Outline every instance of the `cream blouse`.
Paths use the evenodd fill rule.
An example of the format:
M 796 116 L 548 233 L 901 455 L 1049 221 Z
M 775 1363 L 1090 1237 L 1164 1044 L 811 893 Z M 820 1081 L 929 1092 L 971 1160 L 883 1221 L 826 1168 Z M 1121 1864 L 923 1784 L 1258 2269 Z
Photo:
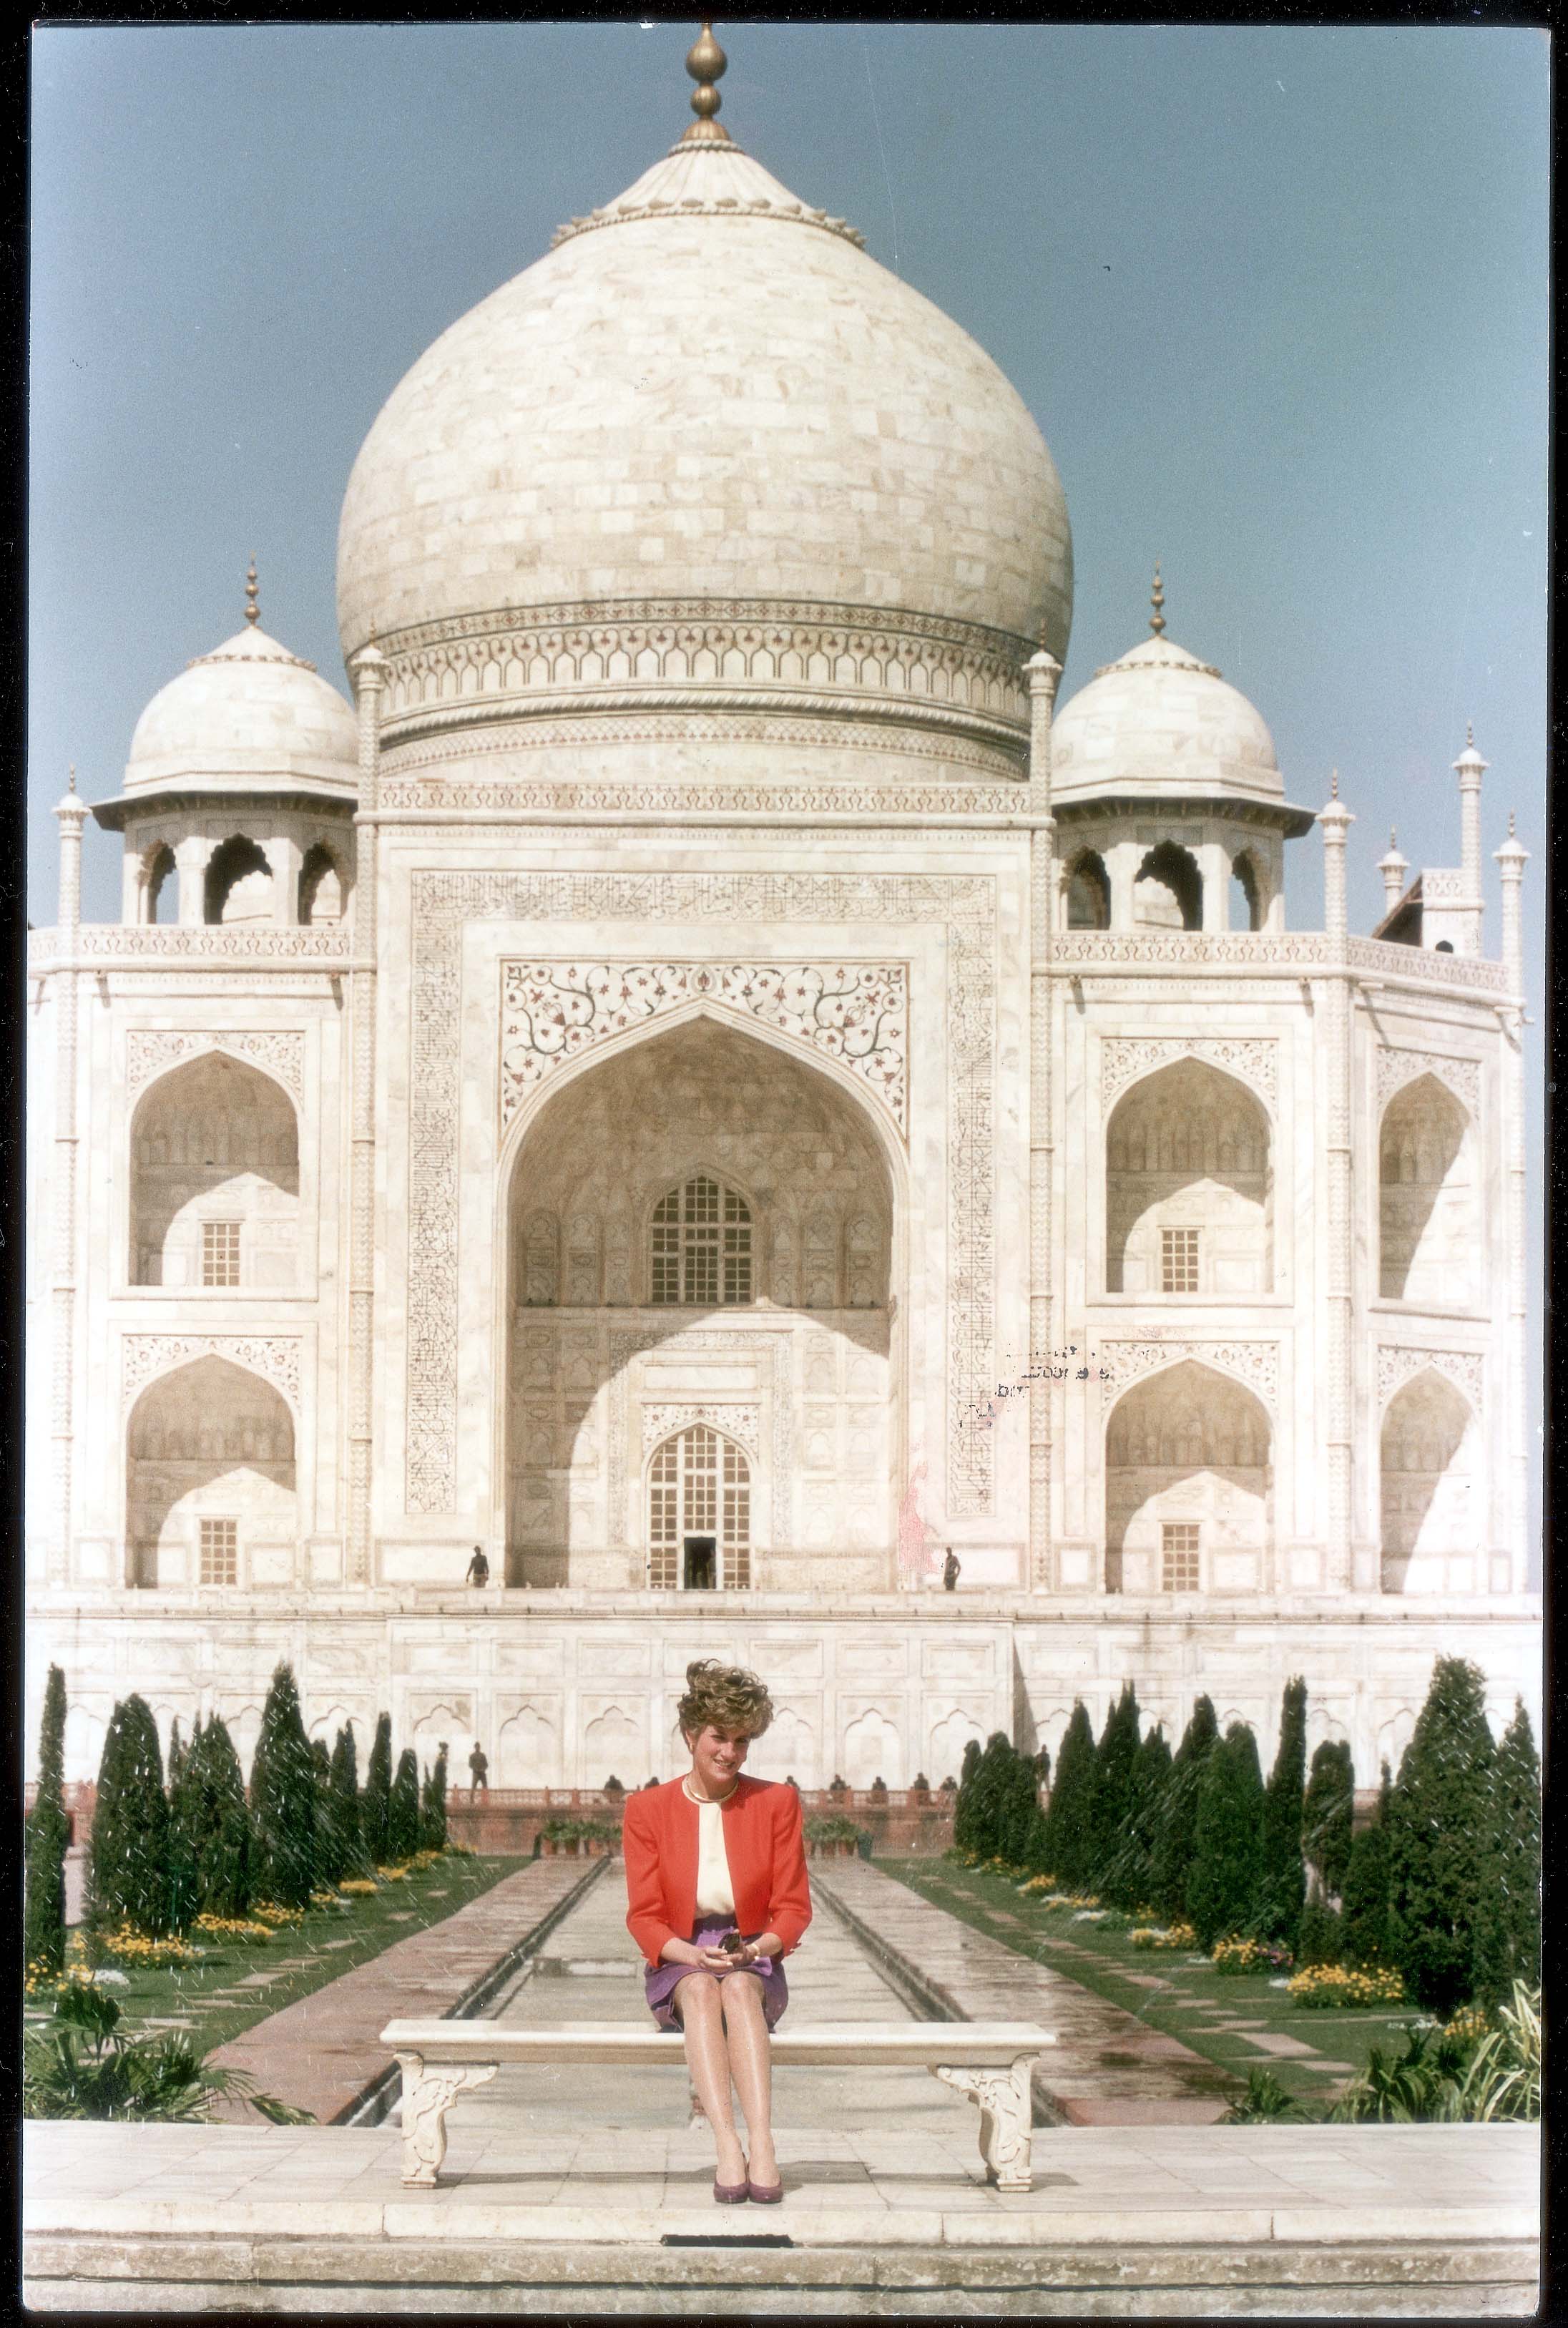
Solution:
M 704 1800 L 692 1794 L 688 1783 L 682 1779 L 683 1790 L 699 1809 L 699 1852 L 694 1906 L 698 1917 L 735 1914 L 735 1901 L 723 1835 L 721 1802 Z

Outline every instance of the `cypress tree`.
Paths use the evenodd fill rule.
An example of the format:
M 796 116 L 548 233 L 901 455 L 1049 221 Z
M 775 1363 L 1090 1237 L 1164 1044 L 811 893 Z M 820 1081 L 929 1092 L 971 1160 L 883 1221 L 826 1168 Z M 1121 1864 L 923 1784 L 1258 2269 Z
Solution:
M 1172 1752 L 1159 1724 L 1141 1741 L 1132 1768 L 1130 1806 L 1099 1883 L 1100 1894 L 1119 1908 L 1133 1910 L 1151 1901 L 1153 1894 L 1153 1859 L 1165 1794 L 1172 1769 Z
M 1257 1911 L 1263 1867 L 1263 1826 L 1265 1795 L 1253 1733 L 1248 1725 L 1234 1722 L 1207 1759 L 1198 1788 L 1193 1840 L 1194 1847 L 1187 1894 L 1187 1911 L 1203 1946 L 1209 1948 L 1218 1938 L 1246 1930 Z
M 1012 1866 L 1028 1867 L 1036 1841 L 1035 1830 L 1039 1819 L 1038 1767 L 1034 1758 L 1012 1752 L 1003 1773 L 1003 1788 L 998 1826 L 998 1846 L 1000 1855 Z
M 191 1791 L 190 1837 L 197 1871 L 199 1909 L 230 1920 L 248 1916 L 257 1887 L 258 1854 L 240 1764 L 225 1722 L 215 1714 L 202 1726 L 187 1759 L 185 1780 Z
M 343 1876 L 363 1876 L 370 1864 L 361 1836 L 356 1747 L 352 1725 L 343 1725 L 337 1733 L 331 1763 L 330 1817 L 333 1827 L 335 1854 Z
M 419 1832 L 420 1849 L 429 1851 L 445 1850 L 446 1840 L 447 1748 L 446 1741 L 440 1742 L 435 1764 L 427 1773 L 422 1786 Z
M 401 1752 L 391 1787 L 389 1811 L 389 1848 L 394 1863 L 407 1862 L 419 1846 L 419 1783 L 417 1760 L 412 1748 L 407 1748 Z
M 1502 1916 L 1508 1980 L 1534 1985 L 1540 1981 L 1542 1810 L 1540 1766 L 1528 1715 L 1522 1700 L 1516 1700 L 1516 1712 L 1497 1751 L 1497 1820 L 1501 1862 Z
M 113 1928 L 123 1921 L 151 1936 L 165 1934 L 169 1920 L 169 1816 L 164 1790 L 162 1758 L 155 1719 L 142 1696 L 134 1694 L 115 1706 L 107 1732 L 100 1766 L 89 1863 L 88 1922 L 96 1929 Z
M 1304 1679 L 1296 1676 L 1285 1685 L 1277 1754 L 1265 1791 L 1262 1840 L 1262 1868 L 1256 1928 L 1261 1937 L 1279 1940 L 1294 1950 L 1307 1890 L 1301 1843 L 1305 1788 L 1307 1687 Z
M 1378 1804 L 1372 1821 L 1352 1838 L 1343 1885 L 1340 1926 L 1344 1958 L 1355 1966 L 1385 1963 L 1389 1957 L 1388 1909 L 1388 1856 L 1389 1818 L 1393 1783 L 1387 1762 L 1384 1762 Z
M 265 1707 L 251 1772 L 250 1802 L 260 1862 L 262 1884 L 268 1898 L 283 1906 L 306 1906 L 315 1883 L 317 1854 L 316 1772 L 291 1668 L 283 1662 L 275 1670 Z
M 1133 1685 L 1127 1681 L 1109 1711 L 1096 1751 L 1092 1833 L 1087 1873 L 1089 1882 L 1097 1889 L 1102 1873 L 1113 1858 L 1121 1840 L 1123 1825 L 1132 1807 L 1134 1769 L 1140 1745 L 1140 1715 Z
M 953 1846 L 955 1850 L 969 1851 L 973 1849 L 974 1783 L 982 1751 L 978 1741 L 972 1739 L 965 1743 L 953 1807 Z
M 1095 1813 L 1097 1751 L 1089 1715 L 1081 1701 L 1076 1701 L 1056 1760 L 1056 1777 L 1046 1822 L 1045 1854 L 1059 1884 L 1075 1887 L 1086 1883 L 1092 1876 Z
M 387 1864 L 390 1855 L 389 1821 L 392 1769 L 390 1718 L 384 1713 L 378 1719 L 361 1807 L 361 1829 L 365 1847 L 374 1865 Z
M 1496 1752 L 1483 1708 L 1484 1677 L 1476 1666 L 1458 1657 L 1438 1658 L 1427 1698 L 1391 1792 L 1388 1831 L 1388 1934 L 1391 1957 L 1419 2004 L 1445 2019 L 1471 1997 L 1490 1998 L 1502 1987 L 1507 1954 L 1502 1897 L 1503 1855 L 1497 1821 Z
M 324 1740 L 318 1739 L 309 1741 L 315 1779 L 316 1852 L 315 1882 L 318 1889 L 333 1889 L 348 1871 L 342 1860 L 332 1786 L 331 1759 Z
M 198 1719 L 189 1748 L 179 1747 L 177 1722 L 172 1731 L 168 1773 L 169 1824 L 169 1918 L 173 1929 L 185 1932 L 202 1909 L 197 1807 L 201 1784 L 201 1724 Z
M 1322 1741 L 1314 1752 L 1301 1810 L 1302 1851 L 1310 1871 L 1310 1891 L 1333 1903 L 1342 1896 L 1349 1863 L 1353 1835 L 1354 1774 L 1350 1746 L 1343 1741 Z
M 975 1779 L 973 1813 L 974 1848 L 982 1859 L 998 1854 L 1000 1847 L 1000 1826 L 1005 1806 L 1014 1753 L 1009 1739 L 1000 1730 L 991 1734 L 982 1752 Z
M 35 1803 L 25 1822 L 24 1971 L 55 1975 L 63 1966 L 66 1932 L 64 1865 L 70 1841 L 70 1820 L 63 1803 L 63 1749 L 67 1706 L 63 1670 L 52 1663 L 49 1668 L 41 1725 Z
M 1198 1792 L 1204 1767 L 1217 1741 L 1217 1723 L 1211 1700 L 1205 1694 L 1199 1696 L 1177 1751 L 1158 1813 L 1150 1873 L 1152 1903 L 1172 1923 L 1187 1915 L 1187 1888 L 1192 1863 Z
M 1330 1907 L 1320 1894 L 1316 1892 L 1304 1902 L 1295 1944 L 1295 1958 L 1300 1967 L 1340 1963 L 1345 1952 L 1344 1922 L 1342 1915 Z
M 176 1715 L 172 1723 L 166 1766 L 166 1787 L 171 1798 L 177 1784 L 187 1751 L 182 1741 L 179 1719 Z

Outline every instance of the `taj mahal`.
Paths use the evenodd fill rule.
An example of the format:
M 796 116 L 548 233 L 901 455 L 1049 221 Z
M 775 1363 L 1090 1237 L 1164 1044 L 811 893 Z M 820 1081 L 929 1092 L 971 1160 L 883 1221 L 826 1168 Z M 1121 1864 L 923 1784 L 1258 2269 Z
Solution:
M 744 150 L 718 118 L 723 54 L 707 31 L 691 53 L 695 119 L 664 156 L 445 333 L 389 395 L 347 480 L 337 554 L 346 693 L 268 633 L 253 573 L 239 629 L 168 681 L 136 723 L 117 796 L 61 800 L 59 917 L 29 940 L 29 1704 L 52 1657 L 68 1674 L 68 1779 L 91 1779 L 115 1699 L 139 1689 L 164 1729 L 221 1712 L 248 1758 L 273 1666 L 291 1660 L 313 1736 L 390 1712 L 400 1741 L 484 1748 L 498 1788 L 668 1778 L 685 1664 L 712 1653 L 761 1670 L 781 1711 L 751 1760 L 760 1776 L 936 1786 L 993 1729 L 1054 1752 L 1077 1697 L 1098 1723 L 1125 1678 L 1174 1737 L 1200 1692 L 1272 1741 L 1284 1679 L 1308 1679 L 1312 1737 L 1348 1740 L 1363 1789 L 1407 1741 L 1436 1655 L 1460 1648 L 1484 1667 L 1496 1718 L 1539 1699 L 1539 1598 L 1527 1590 L 1522 849 L 1484 807 L 1482 753 L 1455 736 L 1455 864 L 1413 871 L 1390 845 L 1376 930 L 1347 926 L 1353 805 L 1324 773 L 1286 783 L 1263 716 L 1129 583 L 1127 652 L 1058 702 L 1074 603 L 1066 498 L 1036 419 L 974 340 Z M 89 816 L 124 841 L 120 921 L 81 920 L 81 834 Z M 1323 850 L 1324 927 L 1286 927 L 1289 846 Z M 1501 930 L 1483 927 L 1483 848 L 1502 873 Z

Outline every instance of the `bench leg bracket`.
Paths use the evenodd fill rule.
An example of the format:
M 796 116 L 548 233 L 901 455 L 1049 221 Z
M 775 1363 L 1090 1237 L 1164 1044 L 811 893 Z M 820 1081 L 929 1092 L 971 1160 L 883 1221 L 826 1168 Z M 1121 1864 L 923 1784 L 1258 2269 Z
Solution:
M 403 2073 L 401 2119 L 403 2137 L 403 2184 L 414 2187 L 435 2187 L 446 2149 L 446 2114 L 458 2092 L 486 2083 L 496 2075 L 496 2064 L 439 2065 L 427 2070 L 421 2055 L 400 2052 L 397 2057 Z
M 1028 2063 L 1025 2062 L 1008 2070 L 980 2070 L 952 2066 L 935 2066 L 932 2074 L 977 2104 L 980 2113 L 980 2148 L 989 2181 L 1003 2192 L 1028 2192 L 1032 2188 L 1031 2140 L 1032 2112 Z

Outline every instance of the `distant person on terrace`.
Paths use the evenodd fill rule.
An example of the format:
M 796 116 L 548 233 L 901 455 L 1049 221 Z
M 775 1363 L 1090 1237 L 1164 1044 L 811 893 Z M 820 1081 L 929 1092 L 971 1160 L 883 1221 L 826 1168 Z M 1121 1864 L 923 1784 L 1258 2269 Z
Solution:
M 767 2036 L 788 2004 L 782 1958 L 798 1946 L 812 1913 L 803 1839 L 801 1799 L 795 1788 L 741 1776 L 747 1748 L 770 1724 L 774 1711 L 765 1684 L 746 1670 L 701 1659 L 690 1665 L 677 1718 L 692 1761 L 687 1775 L 628 1798 L 623 1830 L 630 1931 L 644 1953 L 646 1998 L 660 2028 L 682 2033 L 691 2079 L 717 2142 L 716 2201 L 774 2203 L 783 2196 L 771 2127 L 771 2051 Z M 731 2080 L 745 2116 L 751 2154 L 747 2160 L 735 2126 Z

